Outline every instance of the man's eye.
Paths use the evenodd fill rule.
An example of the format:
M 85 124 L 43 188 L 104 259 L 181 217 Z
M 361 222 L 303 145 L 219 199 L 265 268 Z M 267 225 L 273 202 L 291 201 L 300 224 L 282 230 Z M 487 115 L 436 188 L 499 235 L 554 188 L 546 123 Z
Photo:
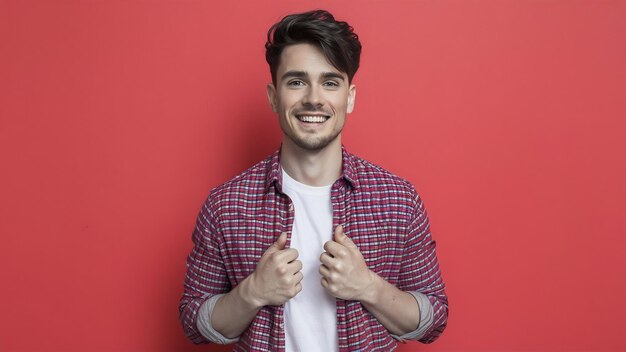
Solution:
M 330 87 L 337 87 L 340 85 L 337 82 L 333 81 L 327 81 L 322 85 Z
M 300 80 L 291 80 L 293 81 L 289 81 L 288 84 L 290 86 L 300 86 L 304 85 L 304 82 Z

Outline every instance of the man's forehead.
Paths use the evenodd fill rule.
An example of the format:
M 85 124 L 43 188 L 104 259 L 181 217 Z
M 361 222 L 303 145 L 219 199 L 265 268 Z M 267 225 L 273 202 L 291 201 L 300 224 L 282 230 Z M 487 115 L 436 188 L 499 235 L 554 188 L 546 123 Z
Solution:
M 332 65 L 321 49 L 311 44 L 302 43 L 288 46 L 282 51 L 278 71 L 278 77 L 282 77 L 285 73 L 292 72 L 296 72 L 301 76 L 318 76 L 318 75 L 347 77 L 346 73 L 342 72 Z

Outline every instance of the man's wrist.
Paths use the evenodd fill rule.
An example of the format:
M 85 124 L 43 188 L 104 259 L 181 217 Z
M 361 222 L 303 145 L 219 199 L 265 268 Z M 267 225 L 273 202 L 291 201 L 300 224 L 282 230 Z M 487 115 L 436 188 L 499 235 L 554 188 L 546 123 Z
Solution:
M 358 300 L 364 304 L 375 305 L 379 299 L 382 288 L 383 289 L 382 285 L 384 280 L 373 271 L 369 270 L 370 282 L 363 291 L 362 295 Z
M 239 298 L 245 305 L 251 309 L 259 309 L 265 305 L 261 300 L 257 298 L 254 290 L 255 284 L 255 274 L 253 273 L 242 281 L 240 285 L 238 285 L 237 290 L 237 294 Z

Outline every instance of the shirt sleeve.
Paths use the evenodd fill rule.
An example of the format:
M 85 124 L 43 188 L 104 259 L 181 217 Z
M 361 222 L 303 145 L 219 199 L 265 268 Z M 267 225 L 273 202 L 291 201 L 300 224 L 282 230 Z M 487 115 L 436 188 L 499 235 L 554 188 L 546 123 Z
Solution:
M 391 334 L 393 338 L 402 342 L 409 340 L 418 340 L 422 338 L 425 334 L 431 328 L 433 321 L 433 309 L 428 297 L 416 291 L 408 291 L 416 300 L 419 308 L 420 314 L 420 322 L 416 330 L 405 334 L 401 336 Z
M 183 295 L 179 304 L 180 319 L 185 333 L 190 340 L 196 344 L 212 342 L 199 331 L 197 321 L 200 316 L 200 309 L 207 300 L 218 294 L 227 293 L 231 288 L 227 273 L 219 249 L 219 241 L 215 224 L 209 208 L 210 196 L 200 211 L 192 237 L 194 246 L 187 259 L 187 269 Z
M 216 303 L 224 294 L 219 294 L 217 295 L 213 295 L 202 304 L 199 311 L 197 321 L 197 327 L 202 336 L 210 341 L 220 344 L 228 344 L 237 342 L 239 339 L 238 337 L 231 339 L 224 336 L 212 327 L 211 321 L 212 313 Z
M 415 333 L 415 339 L 423 343 L 430 343 L 436 340 L 442 333 L 447 325 L 448 309 L 448 300 L 445 290 L 445 285 L 442 279 L 436 254 L 436 244 L 431 236 L 429 218 L 419 195 L 415 191 L 414 196 L 414 212 L 412 220 L 408 228 L 408 234 L 401 263 L 402 267 L 398 282 L 398 289 L 409 292 L 418 292 L 430 301 L 430 308 L 433 314 L 431 322 L 428 326 L 420 324 L 418 328 L 419 334 Z M 423 297 L 414 295 L 419 303 Z M 423 309 L 420 304 L 420 316 Z

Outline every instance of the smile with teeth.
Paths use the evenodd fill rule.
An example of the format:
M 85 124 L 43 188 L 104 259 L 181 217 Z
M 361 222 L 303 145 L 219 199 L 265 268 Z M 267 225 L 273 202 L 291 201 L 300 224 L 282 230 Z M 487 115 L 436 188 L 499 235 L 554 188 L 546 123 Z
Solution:
M 298 114 L 297 119 L 303 122 L 312 123 L 322 123 L 326 121 L 329 117 L 329 116 L 309 115 L 299 115 Z

